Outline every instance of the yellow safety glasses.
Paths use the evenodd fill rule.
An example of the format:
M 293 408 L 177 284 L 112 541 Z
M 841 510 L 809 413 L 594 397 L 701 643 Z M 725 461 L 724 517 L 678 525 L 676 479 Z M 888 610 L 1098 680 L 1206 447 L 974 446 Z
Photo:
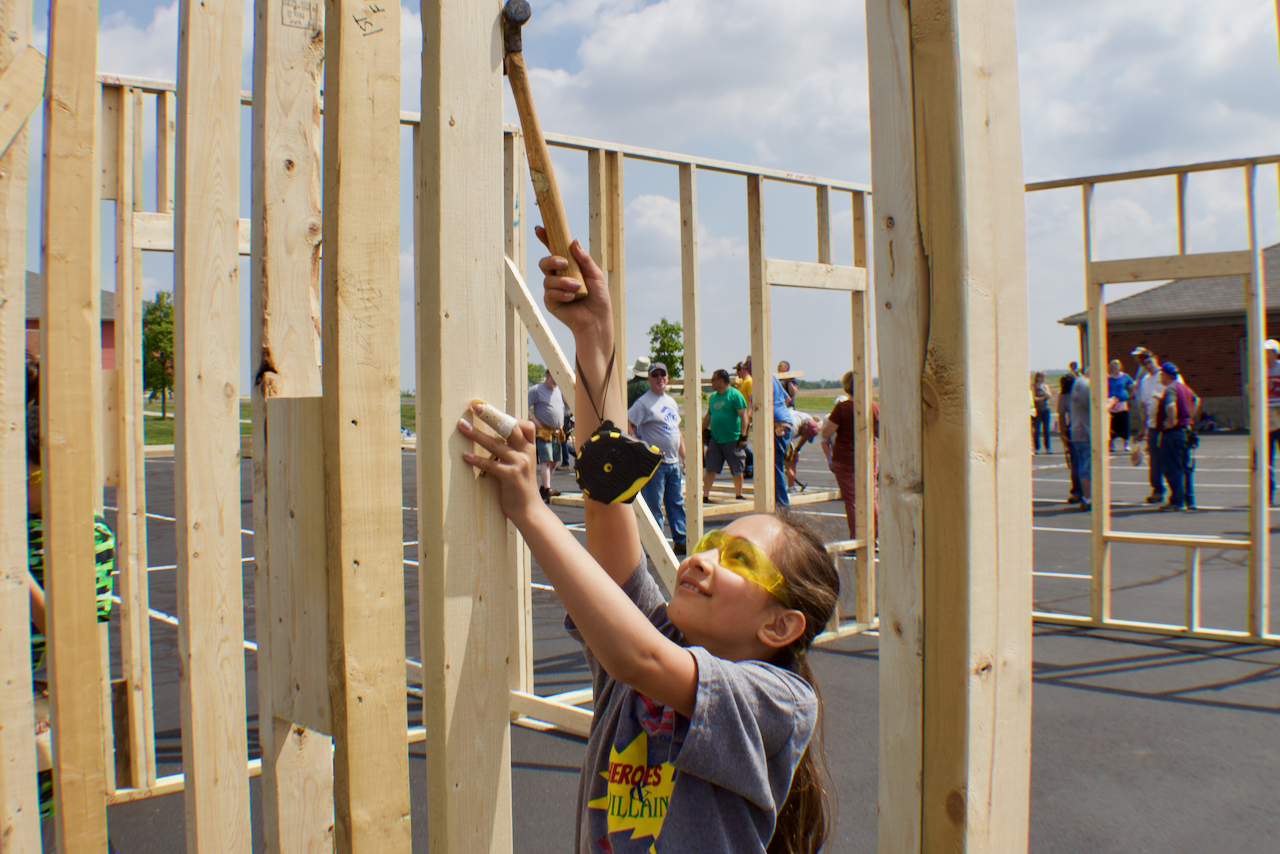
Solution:
M 695 554 L 714 549 L 718 551 L 718 561 L 721 566 L 761 586 L 788 607 L 792 607 L 792 599 L 784 578 L 767 554 L 752 542 L 740 537 L 729 535 L 720 529 L 713 529 L 705 533 L 696 543 L 691 553 Z

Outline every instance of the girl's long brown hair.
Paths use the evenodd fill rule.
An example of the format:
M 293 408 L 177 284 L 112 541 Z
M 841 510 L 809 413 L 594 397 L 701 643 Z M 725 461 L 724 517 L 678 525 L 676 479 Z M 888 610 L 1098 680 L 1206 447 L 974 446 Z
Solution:
M 780 509 L 775 515 L 783 525 L 784 537 L 774 561 L 786 580 L 796 609 L 805 615 L 807 625 L 801 636 L 776 656 L 774 663 L 786 667 L 806 681 L 815 691 L 818 712 L 815 730 L 794 774 L 788 795 L 778 814 L 774 833 L 767 848 L 768 854 L 816 854 L 825 843 L 832 821 L 826 788 L 827 776 L 823 746 L 823 704 L 806 653 L 815 636 L 823 631 L 833 615 L 838 600 L 840 584 L 834 562 L 817 533 L 797 518 Z

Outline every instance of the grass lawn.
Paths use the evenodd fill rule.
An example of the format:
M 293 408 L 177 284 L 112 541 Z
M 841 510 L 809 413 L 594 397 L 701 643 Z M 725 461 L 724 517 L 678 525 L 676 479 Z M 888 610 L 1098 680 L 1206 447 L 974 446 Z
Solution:
M 145 444 L 152 445 L 174 444 L 174 424 L 175 402 L 170 398 L 167 407 L 168 418 L 156 418 L 144 416 L 145 424 Z M 240 404 L 240 436 L 251 436 L 251 404 L 243 400 Z M 144 411 L 158 414 L 162 411 L 159 400 L 144 403 Z
M 824 414 L 829 413 L 833 407 L 835 398 L 834 395 L 828 396 L 807 396 L 802 392 L 797 395 L 795 408 L 807 412 L 820 412 Z

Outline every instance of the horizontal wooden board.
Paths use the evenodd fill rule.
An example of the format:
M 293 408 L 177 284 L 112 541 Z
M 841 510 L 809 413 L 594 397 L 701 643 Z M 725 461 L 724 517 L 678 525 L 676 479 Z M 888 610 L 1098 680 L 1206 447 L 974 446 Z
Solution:
M 1091 184 L 1126 181 L 1199 172 L 1222 170 L 1275 163 L 1280 163 L 1280 154 L 1259 157 L 1205 162 L 1180 166 L 1167 167 L 1053 180 L 1025 184 L 1025 190 L 1029 192 L 1079 186 Z
M 1192 278 L 1201 278 L 1247 274 L 1251 272 L 1253 261 L 1251 253 L 1247 251 L 1189 254 L 1090 262 L 1087 266 L 1088 281 L 1094 284 L 1107 284 Z
M 1249 540 L 1226 539 L 1227 538 L 1118 532 L 1104 533 L 1103 538 L 1106 542 L 1148 545 L 1159 545 L 1196 548 L 1248 550 L 1251 544 Z
M 592 711 L 520 691 L 512 691 L 510 708 L 513 715 L 526 716 L 549 723 L 564 731 L 583 736 L 588 735 L 592 718 Z
M 170 214 L 151 212 L 136 212 L 134 216 L 134 248 L 147 251 L 173 251 L 174 246 L 173 237 L 174 216 Z M 239 254 L 245 256 L 251 255 L 251 227 L 249 218 L 241 218 L 239 222 Z
M 765 278 L 768 285 L 846 291 L 862 291 L 866 289 L 867 277 L 866 268 L 848 267 L 828 264 L 767 259 L 765 263 Z

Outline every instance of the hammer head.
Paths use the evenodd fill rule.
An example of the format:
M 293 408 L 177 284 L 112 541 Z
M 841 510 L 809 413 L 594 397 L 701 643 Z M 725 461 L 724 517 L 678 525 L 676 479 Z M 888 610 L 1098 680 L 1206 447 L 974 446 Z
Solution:
M 521 27 L 531 18 L 531 8 L 527 0 L 507 0 L 502 11 L 502 23 L 504 39 L 504 54 L 522 53 Z

